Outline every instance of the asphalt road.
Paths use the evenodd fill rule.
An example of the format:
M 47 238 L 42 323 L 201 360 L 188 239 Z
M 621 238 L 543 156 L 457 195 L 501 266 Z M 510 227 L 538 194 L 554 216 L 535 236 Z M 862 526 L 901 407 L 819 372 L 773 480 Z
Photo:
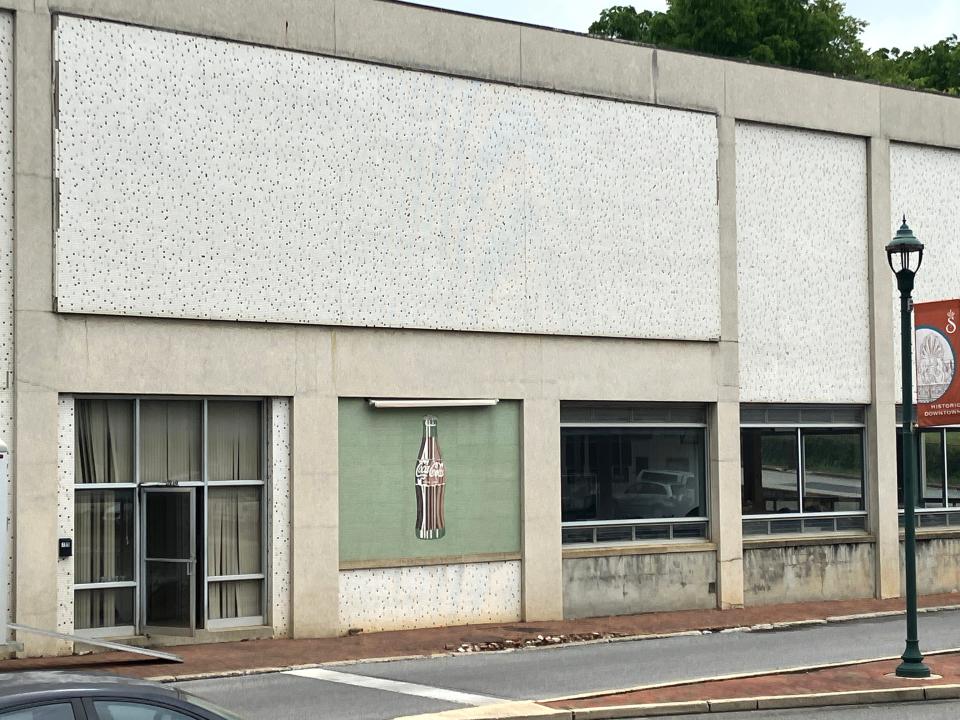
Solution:
M 504 699 L 542 699 L 591 691 L 626 688 L 649 683 L 690 679 L 741 672 L 783 669 L 796 666 L 897 655 L 902 651 L 904 628 L 902 615 L 874 620 L 816 626 L 773 632 L 728 633 L 649 640 L 524 650 L 510 653 L 484 653 L 450 657 L 330 666 L 310 677 L 284 673 L 179 683 L 182 687 L 253 720 L 320 717 L 385 719 L 405 715 L 438 711 Z M 960 611 L 921 614 L 920 621 L 921 646 L 927 651 L 960 647 Z M 960 716 L 960 704 L 922 703 L 927 713 L 942 705 L 955 708 L 950 717 Z M 781 715 L 786 718 L 815 716 L 808 714 Z M 816 717 L 833 717 L 818 709 Z M 839 714 L 837 718 L 868 716 Z M 841 712 L 856 712 L 864 708 L 846 709 Z M 780 716 L 764 712 L 764 718 Z M 737 715 L 723 715 L 731 720 Z

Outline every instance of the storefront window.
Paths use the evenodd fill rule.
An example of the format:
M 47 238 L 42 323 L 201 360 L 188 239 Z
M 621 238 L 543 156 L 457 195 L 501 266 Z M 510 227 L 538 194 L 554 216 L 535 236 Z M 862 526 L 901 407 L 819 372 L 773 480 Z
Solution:
M 918 488 L 916 496 L 918 509 L 931 509 L 954 508 L 960 506 L 960 428 L 949 427 L 940 429 L 926 429 L 918 431 L 915 436 L 917 451 L 916 455 Z M 899 508 L 903 508 L 902 447 L 902 432 L 899 426 L 897 432 L 897 483 Z
M 75 628 L 99 635 L 126 634 L 138 631 L 177 634 L 189 633 L 196 627 L 249 625 L 263 623 L 263 498 L 264 488 L 262 402 L 258 400 L 136 399 L 93 399 L 75 400 Z
M 655 406 L 634 406 L 626 404 L 590 405 L 573 403 L 561 409 L 561 495 L 565 542 L 571 543 L 705 537 L 706 532 L 706 434 L 703 408 Z
M 208 452 L 209 478 L 210 482 L 249 480 L 262 480 L 261 453 L 261 429 L 260 404 L 246 401 L 209 401 L 208 406 Z
M 202 480 L 202 402 L 178 400 L 141 400 L 139 404 L 140 438 L 140 481 L 148 483 L 165 483 L 196 482 Z
M 863 431 L 842 429 L 814 430 L 803 429 L 801 433 L 803 453 L 803 508 L 806 513 L 859 511 L 864 509 L 864 462 Z
M 561 473 L 563 520 L 620 520 L 701 517 L 705 516 L 704 497 L 704 433 L 703 429 L 563 428 L 561 434 L 563 452 Z
M 210 619 L 215 620 L 257 616 L 261 614 L 262 557 L 261 552 L 261 488 L 254 486 L 235 487 L 210 487 L 208 494 L 209 509 L 208 516 L 207 545 Z
M 812 513 L 829 513 L 859 511 L 864 510 L 864 474 L 863 430 L 857 429 L 799 428 L 789 429 L 743 428 L 741 433 L 742 497 L 744 515 L 782 513 Z
M 76 589 L 74 598 L 75 608 L 75 629 L 82 630 L 105 628 L 134 627 L 134 607 L 136 600 L 136 587 L 126 587 L 128 588 Z
M 75 582 L 82 584 L 99 583 L 110 583 L 134 580 L 135 550 L 136 546 L 134 512 L 134 490 L 90 490 L 76 493 L 75 530 L 77 545 L 74 557 Z
M 129 400 L 85 400 L 76 404 L 75 411 L 76 440 L 75 451 L 75 482 L 79 484 L 128 483 L 135 482 L 134 473 L 133 419 L 134 403 Z
M 743 473 L 742 497 L 745 514 L 760 513 L 799 512 L 800 503 L 798 449 L 795 431 L 767 429 L 746 429 L 741 432 L 741 454 Z
M 742 405 L 741 410 L 741 491 L 744 535 L 862 530 L 866 529 L 865 482 L 865 459 L 863 409 L 855 406 L 813 406 Z

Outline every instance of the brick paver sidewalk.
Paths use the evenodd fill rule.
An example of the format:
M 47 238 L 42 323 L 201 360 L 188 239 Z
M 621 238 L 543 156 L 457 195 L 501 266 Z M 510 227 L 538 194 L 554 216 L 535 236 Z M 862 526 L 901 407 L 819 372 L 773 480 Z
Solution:
M 557 709 L 578 709 L 647 704 L 780 696 L 812 695 L 824 693 L 900 689 L 919 686 L 957 685 L 960 681 L 960 653 L 927 655 L 925 661 L 935 674 L 942 677 L 918 680 L 897 678 L 893 674 L 900 660 L 886 660 L 789 673 L 775 673 L 746 677 L 667 686 L 542 703 Z
M 855 600 L 783 604 L 727 610 L 690 610 L 575 620 L 479 625 L 373 633 L 334 638 L 297 640 L 261 640 L 182 646 L 170 649 L 184 658 L 183 664 L 168 663 L 125 653 L 107 652 L 56 658 L 0 660 L 0 671 L 63 668 L 77 670 L 97 670 L 141 677 L 173 676 L 180 677 L 211 673 L 227 673 L 293 666 L 390 657 L 419 656 L 456 651 L 464 643 L 472 644 L 535 641 L 538 636 L 567 639 L 598 634 L 604 637 L 661 634 L 821 619 L 865 613 L 903 610 L 903 598 L 887 600 Z M 920 600 L 921 607 L 960 606 L 960 593 L 923 596 Z

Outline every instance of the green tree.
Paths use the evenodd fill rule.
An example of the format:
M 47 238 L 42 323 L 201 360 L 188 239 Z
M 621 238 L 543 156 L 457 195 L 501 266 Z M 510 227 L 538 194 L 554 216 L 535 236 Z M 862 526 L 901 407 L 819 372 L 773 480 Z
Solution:
M 859 37 L 867 23 L 848 14 L 842 0 L 669 0 L 665 12 L 638 11 L 632 6 L 618 5 L 604 10 L 588 30 L 591 34 L 678 49 L 906 86 L 960 94 L 960 45 L 955 34 L 934 45 L 903 52 L 896 48 L 866 52 Z
M 892 64 L 898 74 L 915 87 L 942 91 L 956 95 L 960 94 L 960 46 L 957 35 L 953 34 L 931 46 L 918 47 L 911 51 L 900 53 L 895 49 L 888 54 L 888 63 Z

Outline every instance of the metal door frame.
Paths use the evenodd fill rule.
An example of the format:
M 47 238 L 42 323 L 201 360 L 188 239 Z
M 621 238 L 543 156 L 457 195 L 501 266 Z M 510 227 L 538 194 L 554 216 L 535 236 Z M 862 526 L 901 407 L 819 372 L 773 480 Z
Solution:
M 196 610 L 197 587 L 196 549 L 197 513 L 196 492 L 197 488 L 192 486 L 185 487 L 162 485 L 141 485 L 140 490 L 140 540 L 141 554 L 139 563 L 140 567 L 140 577 L 139 618 L 141 623 L 140 632 L 146 634 L 161 635 L 194 636 L 197 627 Z M 162 493 L 189 493 L 190 503 L 190 511 L 189 532 L 190 536 L 189 549 L 190 557 L 187 559 L 147 558 L 147 515 L 148 495 Z M 176 563 L 188 563 L 188 575 L 191 579 L 190 584 L 190 623 L 188 628 L 149 625 L 147 621 L 147 599 L 148 585 L 147 560 Z

